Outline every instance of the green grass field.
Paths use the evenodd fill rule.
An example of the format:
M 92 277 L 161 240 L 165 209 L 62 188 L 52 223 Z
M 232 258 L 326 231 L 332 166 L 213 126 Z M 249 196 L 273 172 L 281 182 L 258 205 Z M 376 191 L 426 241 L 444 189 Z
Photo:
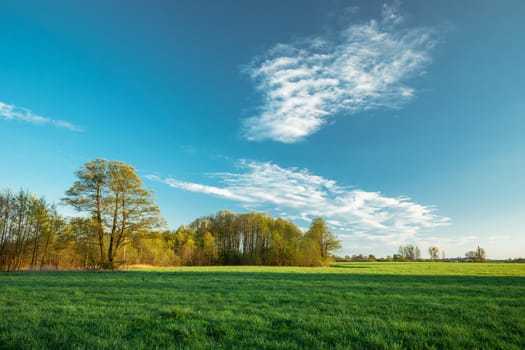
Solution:
M 80 348 L 96 349 L 211 348 L 326 349 L 525 349 L 525 264 L 421 263 L 349 263 L 327 268 L 230 267 L 182 268 L 112 272 L 56 272 L 34 273 L 25 272 L 0 274 L 0 349 L 59 349 Z

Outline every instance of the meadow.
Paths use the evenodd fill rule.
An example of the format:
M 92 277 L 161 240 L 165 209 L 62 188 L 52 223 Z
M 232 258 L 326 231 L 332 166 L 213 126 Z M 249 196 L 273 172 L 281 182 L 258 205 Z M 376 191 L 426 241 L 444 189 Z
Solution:
M 194 267 L 132 270 L 112 272 L 84 271 L 0 273 L 0 349 L 150 349 L 159 348 L 224 349 L 245 348 L 282 349 L 525 349 L 525 264 L 483 263 L 344 263 L 325 268 L 273 267 Z

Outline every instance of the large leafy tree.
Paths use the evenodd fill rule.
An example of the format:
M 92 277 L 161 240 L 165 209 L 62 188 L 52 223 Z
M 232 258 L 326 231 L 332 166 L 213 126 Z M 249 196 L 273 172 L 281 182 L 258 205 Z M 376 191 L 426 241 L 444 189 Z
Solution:
M 144 189 L 143 184 L 132 166 L 120 161 L 110 161 L 103 159 L 96 159 L 85 164 L 75 173 L 77 180 L 67 192 L 63 201 L 72 206 L 78 211 L 87 214 L 92 226 L 93 237 L 99 247 L 101 267 L 115 268 L 115 260 L 120 248 L 129 242 L 129 238 L 141 232 L 161 227 L 163 223 L 158 206 L 154 202 L 151 192 Z
M 305 234 L 303 245 L 305 259 L 314 261 L 312 259 L 319 261 L 323 265 L 328 263 L 330 257 L 329 254 L 333 251 L 341 248 L 341 242 L 335 238 L 334 234 L 331 232 L 323 218 L 319 217 L 312 221 L 310 228 Z M 307 263 L 307 265 L 311 265 L 313 263 Z

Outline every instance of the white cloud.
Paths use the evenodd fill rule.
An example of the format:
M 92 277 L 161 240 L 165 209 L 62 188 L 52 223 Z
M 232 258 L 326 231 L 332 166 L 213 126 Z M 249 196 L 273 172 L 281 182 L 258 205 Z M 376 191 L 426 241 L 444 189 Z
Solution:
M 240 202 L 253 208 L 258 208 L 283 213 L 285 210 L 287 218 L 301 221 L 308 221 L 317 216 L 323 216 L 336 232 L 348 232 L 357 237 L 374 241 L 402 242 L 414 237 L 420 230 L 446 225 L 450 219 L 434 214 L 434 208 L 418 204 L 406 197 L 387 197 L 378 192 L 369 192 L 340 185 L 334 181 L 311 174 L 307 169 L 283 168 L 273 163 L 242 160 L 237 164 L 240 171 L 231 173 L 213 173 L 208 175 L 219 180 L 221 186 L 214 186 L 182 181 L 171 178 L 162 179 L 156 176 L 146 176 L 151 180 L 162 182 L 174 188 L 216 196 Z
M 376 108 L 398 108 L 414 97 L 415 90 L 405 84 L 408 78 L 421 73 L 430 60 L 429 52 L 434 45 L 432 28 L 405 28 L 401 26 L 403 19 L 398 10 L 398 2 L 393 5 L 384 5 L 381 20 L 372 20 L 365 23 L 349 25 L 334 38 L 324 37 L 307 38 L 288 44 L 278 44 L 264 55 L 255 59 L 245 70 L 255 83 L 263 98 L 258 114 L 243 121 L 244 135 L 247 139 L 257 141 L 269 139 L 286 143 L 298 142 L 317 131 L 332 117 L 338 114 L 350 115 Z
M 33 124 L 48 125 L 53 125 L 57 127 L 64 128 L 74 131 L 80 132 L 84 130 L 82 128 L 67 121 L 51 119 L 35 114 L 31 110 L 13 105 L 2 102 L 0 102 L 0 117 L 9 120 L 18 120 L 28 122 Z

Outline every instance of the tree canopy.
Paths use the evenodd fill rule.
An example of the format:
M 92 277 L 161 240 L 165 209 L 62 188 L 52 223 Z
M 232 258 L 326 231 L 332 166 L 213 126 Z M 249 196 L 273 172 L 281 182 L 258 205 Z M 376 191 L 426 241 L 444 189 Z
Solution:
M 99 247 L 100 253 L 100 264 L 113 269 L 115 262 L 115 257 L 121 247 L 128 243 L 130 238 L 139 233 L 161 227 L 163 222 L 159 209 L 152 197 L 152 193 L 143 188 L 142 181 L 137 175 L 133 167 L 123 162 L 117 161 L 108 161 L 104 159 L 96 159 L 85 164 L 75 173 L 77 180 L 67 192 L 63 202 L 72 206 L 78 211 L 86 214 L 88 219 L 86 223 L 93 235 Z

